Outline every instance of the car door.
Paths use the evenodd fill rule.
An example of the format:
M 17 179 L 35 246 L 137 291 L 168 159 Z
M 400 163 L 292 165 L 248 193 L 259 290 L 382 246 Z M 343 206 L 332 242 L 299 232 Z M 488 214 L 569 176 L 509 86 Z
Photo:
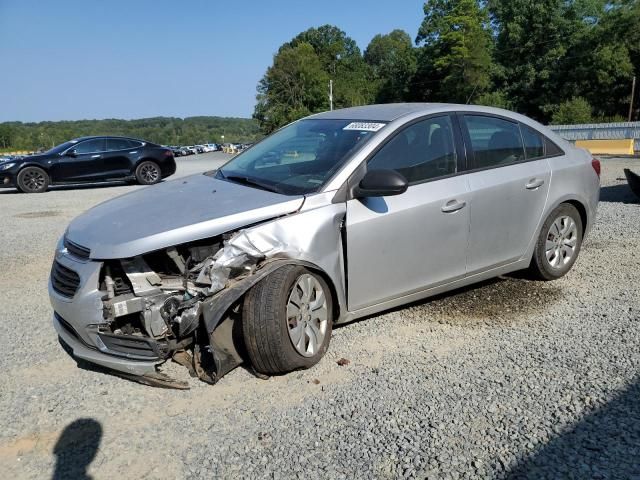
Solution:
M 106 151 L 103 157 L 105 172 L 105 176 L 111 179 L 119 179 L 130 176 L 132 173 L 135 156 L 137 153 L 137 149 L 141 146 L 140 142 L 130 140 L 121 138 L 107 138 Z
M 57 182 L 66 182 L 70 183 L 96 181 L 101 179 L 104 168 L 102 159 L 105 149 L 105 138 L 97 138 L 79 142 L 74 146 L 62 154 L 56 164 L 51 167 L 52 178 Z
M 541 137 L 536 138 L 529 127 L 522 126 L 523 134 L 519 123 L 502 117 L 474 114 L 464 114 L 459 116 L 468 150 L 472 159 L 471 172 L 467 175 L 471 196 L 470 214 L 471 218 L 467 271 L 469 275 L 513 262 L 521 258 L 536 233 L 535 231 L 545 207 L 551 176 L 550 166 L 544 157 Z M 525 152 L 523 137 L 528 138 L 529 144 Z
M 347 200 L 346 231 L 347 255 L 348 309 L 352 311 L 457 279 L 464 276 L 469 224 L 469 192 L 464 175 L 457 175 L 462 163 L 456 144 L 457 135 L 451 116 L 442 115 L 422 119 L 402 129 L 373 155 L 367 165 L 367 170 L 382 169 L 395 169 L 407 178 L 409 186 L 405 193 L 395 196 Z

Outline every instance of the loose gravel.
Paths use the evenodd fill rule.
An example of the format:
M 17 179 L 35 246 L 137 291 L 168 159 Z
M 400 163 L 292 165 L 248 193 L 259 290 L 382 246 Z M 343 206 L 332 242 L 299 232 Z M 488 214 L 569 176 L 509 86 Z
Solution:
M 603 159 L 603 188 L 597 221 L 572 272 L 556 282 L 532 282 L 511 275 L 336 328 L 327 356 L 313 369 L 261 381 L 240 367 L 213 387 L 191 379 L 189 391 L 162 390 L 140 385 L 100 371 L 78 368 L 57 343 L 45 288 L 54 245 L 72 218 L 94 204 L 139 187 L 127 186 L 55 190 L 38 196 L 0 190 L 2 242 L 0 269 L 0 470 L 5 478 L 76 478 L 87 472 L 95 478 L 531 478 L 640 478 L 640 273 L 640 202 L 628 191 L 621 168 L 629 165 L 640 171 L 639 160 Z M 179 175 L 215 167 L 223 157 L 211 154 L 179 160 Z M 189 379 L 183 367 L 167 365 L 167 373 Z

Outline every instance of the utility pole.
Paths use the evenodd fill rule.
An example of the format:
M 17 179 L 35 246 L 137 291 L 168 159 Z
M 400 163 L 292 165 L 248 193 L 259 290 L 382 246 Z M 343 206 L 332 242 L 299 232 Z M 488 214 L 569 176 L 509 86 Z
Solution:
M 632 118 L 633 107 L 635 91 L 636 80 L 636 76 L 635 75 L 633 76 L 631 94 L 630 104 L 629 108 L 628 121 L 631 122 Z
M 332 112 L 333 108 L 333 80 L 330 80 L 329 83 L 329 93 L 330 109 Z M 635 82 L 635 78 L 634 76 L 634 80 Z

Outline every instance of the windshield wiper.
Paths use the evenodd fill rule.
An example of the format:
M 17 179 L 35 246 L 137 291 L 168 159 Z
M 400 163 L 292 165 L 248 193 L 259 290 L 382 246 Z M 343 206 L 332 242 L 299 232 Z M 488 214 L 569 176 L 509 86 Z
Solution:
M 227 175 L 218 170 L 218 173 L 222 175 L 224 179 L 237 183 L 258 188 L 268 191 L 276 193 L 281 193 L 281 191 L 275 187 L 245 176 L 231 175 Z

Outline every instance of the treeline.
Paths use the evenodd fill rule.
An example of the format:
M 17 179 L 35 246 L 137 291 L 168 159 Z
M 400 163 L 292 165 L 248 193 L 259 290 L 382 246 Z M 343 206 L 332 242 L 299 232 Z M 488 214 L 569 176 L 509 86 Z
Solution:
M 640 0 L 427 0 L 424 5 L 424 16 L 414 41 L 406 32 L 399 30 L 375 36 L 363 53 L 348 35 L 335 26 L 327 25 L 307 30 L 281 46 L 259 84 L 254 116 L 265 134 L 299 117 L 329 109 L 328 83 L 333 80 L 334 108 L 376 103 L 411 101 L 473 103 L 513 109 L 546 123 L 580 123 L 594 121 L 618 121 L 626 119 L 631 99 L 632 77 L 640 75 Z M 638 108 L 631 113 L 638 118 Z
M 224 142 L 250 142 L 262 137 L 256 121 L 251 119 L 201 116 L 184 118 L 160 117 L 131 120 L 113 119 L 45 122 L 33 123 L 11 122 L 0 123 L 0 148 L 4 149 L 27 150 L 46 149 L 73 138 L 91 135 L 118 135 L 138 138 L 165 145 L 188 145 L 212 142 L 220 143 L 224 134 Z

